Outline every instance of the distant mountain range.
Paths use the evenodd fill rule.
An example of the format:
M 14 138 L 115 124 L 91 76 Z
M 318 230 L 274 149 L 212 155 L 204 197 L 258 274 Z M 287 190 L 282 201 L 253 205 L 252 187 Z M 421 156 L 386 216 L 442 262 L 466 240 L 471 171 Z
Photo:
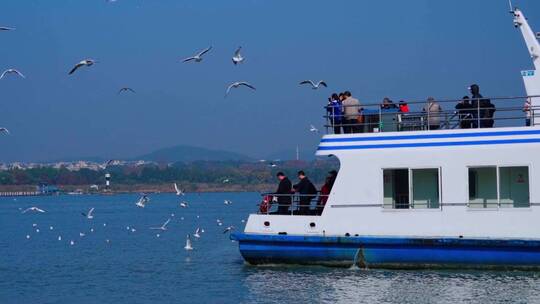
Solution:
M 205 161 L 253 161 L 251 157 L 238 153 L 227 151 L 210 149 L 184 145 L 179 145 L 160 149 L 150 153 L 136 157 L 133 159 L 161 162 L 182 162 Z

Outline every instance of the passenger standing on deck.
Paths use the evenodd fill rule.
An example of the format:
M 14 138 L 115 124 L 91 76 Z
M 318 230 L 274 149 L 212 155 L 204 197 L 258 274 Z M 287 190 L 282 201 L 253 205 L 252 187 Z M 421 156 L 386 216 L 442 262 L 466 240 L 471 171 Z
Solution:
M 351 93 L 347 90 L 344 94 L 345 100 L 342 102 L 345 121 L 346 126 L 344 126 L 344 133 L 355 133 L 359 132 L 360 128 L 358 125 L 360 116 L 360 103 L 358 99 L 352 97 Z
M 299 210 L 298 214 L 303 215 L 309 215 L 311 212 L 311 200 L 317 195 L 317 190 L 311 181 L 309 180 L 304 171 L 298 171 L 298 177 L 300 181 L 294 186 L 294 190 L 300 195 L 299 200 Z
M 435 100 L 433 97 L 428 97 L 427 102 L 427 106 L 423 108 L 423 111 L 427 113 L 427 118 L 430 131 L 431 130 L 436 130 L 440 128 L 440 123 L 442 108 Z
M 317 215 L 321 215 L 325 206 L 332 189 L 334 183 L 336 179 L 337 173 L 337 171 L 333 170 L 332 170 L 326 178 L 325 183 L 321 188 L 317 204 Z
M 473 113 L 474 115 L 473 127 L 478 127 L 478 125 L 482 128 L 489 128 L 493 127 L 494 123 L 493 117 L 496 110 L 494 105 L 491 103 L 490 99 L 485 98 L 480 94 L 480 90 L 478 84 L 474 84 L 469 87 L 469 89 L 472 95 L 472 107 L 474 111 Z
M 400 102 L 399 100 L 399 111 L 402 113 L 409 113 L 410 111 L 408 105 L 405 101 L 401 100 Z
M 329 99 L 329 104 L 328 102 L 327 110 L 329 117 L 331 123 L 334 130 L 334 134 L 341 134 L 341 127 L 343 115 L 342 112 L 342 105 L 338 95 L 335 92 Z
M 473 119 L 473 113 L 472 106 L 470 103 L 469 97 L 468 96 L 464 96 L 461 101 L 457 104 L 456 103 L 455 109 L 457 110 L 461 129 L 466 129 L 471 128 Z
M 275 192 L 277 199 L 278 207 L 277 214 L 289 214 L 289 207 L 291 206 L 293 190 L 292 192 L 292 184 L 290 180 L 286 176 L 283 172 L 278 172 L 276 175 L 280 182 L 279 183 L 277 191 Z
M 531 104 L 531 99 L 529 98 L 527 98 L 524 104 L 523 111 L 524 112 L 526 113 L 526 126 L 531 126 L 531 119 L 532 113 Z

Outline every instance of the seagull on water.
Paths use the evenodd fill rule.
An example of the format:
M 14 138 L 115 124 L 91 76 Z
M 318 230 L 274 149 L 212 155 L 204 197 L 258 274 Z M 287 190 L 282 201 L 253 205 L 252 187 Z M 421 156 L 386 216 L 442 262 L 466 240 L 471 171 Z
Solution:
M 224 204 L 227 205 L 231 205 L 232 203 L 232 201 L 228 200 L 224 200 Z
M 319 131 L 314 125 L 310 125 L 310 129 L 309 130 L 310 132 L 319 133 Z
M 201 62 L 203 58 L 201 57 L 204 55 L 212 49 L 212 46 L 209 47 L 201 51 L 195 55 L 191 57 L 186 58 L 181 62 L 188 62 L 193 60 L 196 62 Z
M 123 92 L 127 92 L 136 93 L 132 88 L 126 87 L 121 88 L 118 92 L 118 94 L 122 93 Z
M 188 206 L 188 202 L 187 201 L 184 201 L 180 202 L 180 207 L 185 208 L 189 207 Z
M 183 196 L 185 195 L 184 190 L 179 188 L 177 184 L 178 183 L 174 183 L 174 186 L 176 193 L 177 196 Z
M 313 81 L 309 80 L 305 80 L 298 83 L 301 85 L 306 84 L 310 84 L 312 87 L 312 89 L 319 89 L 321 85 L 322 86 L 327 87 L 327 84 L 322 80 L 318 81 L 320 82 L 314 83 Z
M 9 69 L 7 69 L 1 74 L 0 79 L 4 78 L 7 74 L 15 74 L 23 78 L 26 78 L 21 72 L 15 69 L 11 68 Z
M 12 27 L 0 26 L 0 31 L 11 31 L 16 29 Z
M 78 63 L 72 68 L 68 74 L 70 75 L 74 73 L 75 71 L 84 66 L 90 67 L 91 66 L 95 63 L 99 62 L 98 61 L 91 59 L 84 59 Z
M 21 212 L 22 214 L 26 213 L 30 211 L 34 212 L 45 213 L 45 210 L 41 209 L 37 207 L 33 206 L 33 207 L 28 208 Z
M 218 226 L 222 226 L 223 224 L 221 220 L 219 219 L 217 219 L 216 222 Z
M 238 47 L 234 54 L 234 56 L 232 58 L 232 62 L 236 65 L 243 62 L 244 61 L 244 57 L 242 56 L 240 52 L 242 47 L 240 47 L 242 46 Z
M 10 133 L 8 129 L 4 127 L 0 127 L 0 133 L 4 133 L 9 135 Z
M 224 234 L 231 231 L 235 228 L 234 226 L 230 226 L 226 228 L 223 232 Z
M 140 198 L 136 204 L 136 206 L 143 208 L 146 206 L 144 205 L 150 201 L 150 199 L 145 195 L 144 195 L 141 197 Z
M 92 208 L 86 213 L 83 212 L 80 214 L 84 216 L 88 219 L 92 219 L 94 218 L 93 214 L 94 208 Z
M 197 228 L 194 234 L 192 235 L 196 238 L 200 238 L 201 237 L 200 232 L 200 228 Z
M 82 232 L 80 232 L 79 235 L 80 237 L 84 237 L 86 234 Z
M 70 245 L 74 245 L 75 243 L 72 239 L 70 242 Z
M 273 163 L 275 162 L 271 162 L 270 161 L 269 166 L 273 168 L 278 166 L 276 165 L 278 164 Z
M 230 181 L 230 179 L 228 178 L 226 178 L 222 180 L 222 183 L 226 184 L 224 183 L 229 183 Z
M 241 82 L 235 82 L 229 85 L 226 91 L 225 98 L 229 94 L 231 89 L 233 88 L 237 88 L 241 86 L 245 86 L 252 89 L 252 90 L 256 90 L 256 88 L 247 82 L 243 81 L 239 81 Z
M 191 239 L 189 234 L 188 233 L 186 240 L 186 244 L 184 248 L 186 250 L 193 250 Z
M 167 227 L 166 227 L 171 220 L 170 218 L 159 227 L 150 227 L 150 229 L 156 230 L 160 230 L 164 231 L 167 230 Z

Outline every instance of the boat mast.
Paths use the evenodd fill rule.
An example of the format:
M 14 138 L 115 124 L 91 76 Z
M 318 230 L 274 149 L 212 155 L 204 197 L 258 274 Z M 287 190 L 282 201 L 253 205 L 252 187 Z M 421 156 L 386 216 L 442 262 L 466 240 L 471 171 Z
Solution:
M 523 79 L 527 95 L 530 96 L 536 96 L 540 95 L 540 77 L 539 73 L 540 69 L 540 44 L 537 37 L 529 25 L 527 20 L 521 10 L 514 8 L 510 1 L 510 12 L 514 17 L 513 21 L 516 28 L 519 28 L 525 41 L 528 50 L 534 64 L 535 70 L 527 70 L 521 72 Z M 532 108 L 532 112 L 533 124 L 536 125 L 540 124 L 540 97 L 529 98 Z

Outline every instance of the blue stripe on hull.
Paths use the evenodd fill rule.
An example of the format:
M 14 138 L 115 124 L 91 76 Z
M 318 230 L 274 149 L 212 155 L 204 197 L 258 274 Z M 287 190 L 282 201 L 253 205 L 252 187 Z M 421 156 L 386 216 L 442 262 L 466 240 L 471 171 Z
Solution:
M 482 268 L 540 269 L 540 242 L 525 240 L 503 240 L 443 238 L 435 239 L 403 238 L 359 237 L 330 237 L 267 235 L 261 235 L 237 233 L 232 235 L 233 239 L 238 240 L 241 254 L 249 264 L 259 264 L 284 263 L 347 266 L 355 264 L 361 267 L 382 268 Z

